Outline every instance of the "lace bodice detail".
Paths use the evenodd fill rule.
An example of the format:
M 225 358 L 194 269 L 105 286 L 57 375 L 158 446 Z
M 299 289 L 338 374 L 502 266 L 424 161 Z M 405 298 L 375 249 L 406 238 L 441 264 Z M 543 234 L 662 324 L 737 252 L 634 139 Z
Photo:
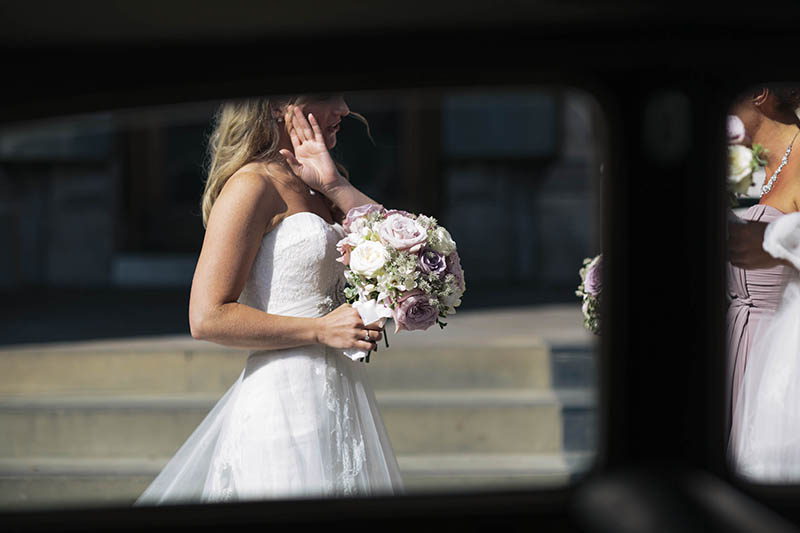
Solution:
M 331 225 L 318 215 L 311 212 L 297 212 L 283 219 L 274 229 L 264 236 L 247 280 L 238 300 L 242 304 L 257 308 L 269 313 L 294 316 L 322 316 L 344 302 L 343 290 L 345 285 L 344 272 L 345 266 L 336 260 L 339 255 L 335 245 L 345 234 L 339 223 Z

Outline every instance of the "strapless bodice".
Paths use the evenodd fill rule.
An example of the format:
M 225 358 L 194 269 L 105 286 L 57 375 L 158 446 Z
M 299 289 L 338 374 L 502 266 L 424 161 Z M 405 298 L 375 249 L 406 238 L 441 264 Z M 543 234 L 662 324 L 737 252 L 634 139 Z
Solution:
M 251 351 L 244 370 L 138 500 L 137 505 L 171 503 L 222 502 L 273 499 L 341 497 L 402 494 L 404 490 L 400 471 L 363 363 L 352 361 L 339 350 L 319 343 L 282 349 Z M 310 317 L 326 314 L 325 299 L 343 300 L 344 265 L 337 261 L 336 243 L 343 237 L 343 229 L 308 211 L 289 215 L 263 238 L 238 302 L 275 314 Z
M 303 211 L 295 213 L 285 218 L 272 230 L 264 236 L 252 266 L 250 274 L 237 302 L 274 314 L 309 317 L 323 315 L 344 302 L 343 288 L 345 284 L 344 274 L 345 266 L 336 260 L 339 256 L 335 245 L 345 234 L 339 223 L 330 224 L 317 214 Z
M 732 306 L 746 306 L 757 312 L 765 312 L 770 313 L 775 311 L 783 293 L 784 284 L 789 268 L 781 265 L 765 269 L 744 270 L 728 263 L 728 289 L 732 302 Z M 743 216 L 742 219 L 769 223 L 785 214 L 779 210 L 765 204 L 756 204 L 748 209 Z

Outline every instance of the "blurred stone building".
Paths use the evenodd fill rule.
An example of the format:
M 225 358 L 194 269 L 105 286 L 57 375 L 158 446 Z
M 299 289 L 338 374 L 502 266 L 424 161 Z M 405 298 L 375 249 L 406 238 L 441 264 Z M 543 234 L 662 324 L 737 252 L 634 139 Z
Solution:
M 599 249 L 598 180 L 602 123 L 591 98 L 579 91 L 554 88 L 422 92 L 352 93 L 347 98 L 350 107 L 368 118 L 374 145 L 358 121 L 345 120 L 333 155 L 349 169 L 353 183 L 386 205 L 432 214 L 448 227 L 458 244 L 470 288 L 463 307 L 530 302 L 571 301 L 581 260 Z M 199 205 L 203 186 L 206 142 L 217 102 L 122 111 L 7 126 L 0 135 L 0 290 L 13 294 L 58 288 L 109 289 L 153 289 L 187 292 L 204 235 Z

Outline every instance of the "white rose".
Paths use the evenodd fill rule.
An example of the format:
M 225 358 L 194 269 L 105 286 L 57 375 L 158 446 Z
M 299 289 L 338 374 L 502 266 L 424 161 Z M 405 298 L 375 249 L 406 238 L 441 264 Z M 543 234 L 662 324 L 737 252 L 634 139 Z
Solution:
M 365 235 L 369 230 L 369 224 L 366 218 L 358 218 L 350 224 L 350 233 L 360 234 L 361 235 Z
M 456 250 L 456 244 L 447 230 L 444 227 L 440 226 L 434 230 L 430 240 L 430 247 L 436 251 L 445 255 L 448 255 Z
M 351 251 L 350 256 L 350 269 L 357 273 L 367 277 L 373 277 L 377 271 L 381 269 L 389 258 L 389 254 L 385 247 L 380 243 L 375 241 L 364 241 Z
M 448 307 L 448 311 L 448 312 L 455 312 L 454 308 L 460 306 L 461 303 L 460 294 L 454 293 L 446 296 L 443 296 L 443 300 L 444 304 Z M 449 309 L 454 309 L 451 311 Z
M 751 185 L 752 166 L 753 156 L 752 151 L 747 147 L 740 145 L 730 145 L 728 148 L 728 175 L 727 180 L 728 184 L 728 188 L 731 192 L 743 194 L 748 190 Z
M 434 222 L 432 218 L 425 215 L 419 215 L 416 219 L 417 223 L 421 226 L 426 230 L 432 226 L 433 222 Z
M 348 245 L 354 248 L 363 242 L 365 240 L 357 234 L 350 233 L 343 239 L 338 243 Z
M 404 279 L 400 285 L 400 289 L 407 291 L 417 288 L 417 283 L 414 277 L 408 277 Z

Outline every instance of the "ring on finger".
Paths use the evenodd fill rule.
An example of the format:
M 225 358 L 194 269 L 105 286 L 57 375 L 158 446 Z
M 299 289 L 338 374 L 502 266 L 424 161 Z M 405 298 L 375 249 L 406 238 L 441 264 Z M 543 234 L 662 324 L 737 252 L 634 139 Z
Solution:
M 370 334 L 369 330 L 365 330 L 365 340 L 369 342 L 371 340 L 370 338 Z

